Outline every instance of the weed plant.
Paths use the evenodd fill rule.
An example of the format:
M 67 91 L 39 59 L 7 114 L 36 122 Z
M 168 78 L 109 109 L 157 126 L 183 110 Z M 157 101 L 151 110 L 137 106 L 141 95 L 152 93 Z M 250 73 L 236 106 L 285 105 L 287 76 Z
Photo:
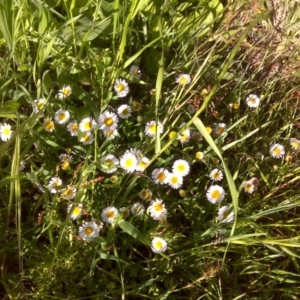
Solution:
M 298 26 L 300 15 L 299 3 L 280 1 L 234 1 L 204 0 L 172 1 L 26 0 L 0 0 L 0 139 L 0 182 L 1 270 L 0 289 L 1 299 L 299 299 L 299 206 L 298 185 L 300 176 L 299 157 L 299 35 Z

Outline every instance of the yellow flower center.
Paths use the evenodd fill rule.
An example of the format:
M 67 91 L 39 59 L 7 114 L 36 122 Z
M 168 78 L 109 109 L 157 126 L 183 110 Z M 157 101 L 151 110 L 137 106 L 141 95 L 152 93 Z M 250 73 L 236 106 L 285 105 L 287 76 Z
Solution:
M 81 208 L 79 207 L 75 207 L 73 210 L 72 215 L 77 216 L 81 213 Z
M 213 191 L 211 195 L 213 197 L 211 198 L 217 199 L 221 196 L 220 192 L 218 190 L 214 190 L 216 191 Z
M 176 137 L 177 133 L 178 132 L 172 131 L 169 133 L 169 138 L 172 139 L 174 139 Z
M 185 166 L 182 164 L 177 166 L 179 172 L 184 172 L 185 170 Z
M 113 123 L 113 118 L 109 117 L 104 120 L 104 124 L 107 126 L 111 126 Z
M 125 90 L 125 86 L 123 84 L 119 83 L 117 86 L 117 90 L 120 92 L 124 91 Z
M 166 177 L 167 176 L 163 173 L 165 172 L 161 172 L 157 175 L 157 179 L 160 181 L 164 181 Z
M 209 134 L 213 131 L 212 130 L 211 127 L 207 126 L 206 129 Z
M 179 182 L 178 177 L 174 177 L 176 176 L 172 177 L 170 181 L 171 181 L 172 184 L 177 184 Z
M 93 122 L 89 121 L 85 123 L 84 126 L 85 130 L 91 130 L 92 126 L 92 123 Z
M 38 109 L 41 110 L 43 109 L 44 105 L 44 103 L 40 102 L 38 102 L 37 105 Z
M 145 190 L 147 191 L 142 191 L 142 197 L 146 200 L 150 198 L 151 198 L 151 193 L 150 195 L 149 191 Z
M 91 235 L 93 232 L 93 228 L 91 227 L 86 227 L 84 230 L 86 235 Z
M 196 158 L 196 159 L 200 160 L 203 159 L 204 156 L 202 152 L 197 152 L 195 156 Z
M 70 90 L 68 88 L 64 88 L 62 92 L 64 96 L 69 96 L 70 94 Z
M 160 250 L 161 249 L 163 245 L 161 241 L 157 241 L 155 244 L 155 248 Z
M 114 211 L 107 211 L 106 214 L 107 218 L 114 218 L 115 214 Z
M 161 203 L 155 203 L 153 207 L 155 211 L 159 212 L 162 211 L 163 207 Z
M 125 162 L 126 167 L 131 167 L 133 164 L 133 160 L 130 158 L 128 158 Z
M 50 131 L 54 129 L 54 125 L 53 121 L 50 121 L 46 123 L 45 126 L 45 130 Z
M 187 78 L 183 77 L 182 77 L 179 79 L 179 83 L 183 85 L 187 83 Z
M 73 131 L 77 131 L 78 129 L 78 125 L 77 124 L 73 124 L 71 127 L 72 132 Z
M 275 155 L 279 155 L 281 152 L 280 148 L 276 147 L 277 148 L 274 148 L 273 152 Z
M 220 134 L 224 132 L 225 130 L 225 128 L 224 127 L 220 127 L 219 126 L 218 131 Z
M 3 134 L 6 136 L 10 135 L 10 131 L 11 132 L 9 128 L 4 128 L 3 130 Z
M 61 121 L 66 119 L 66 117 L 65 113 L 61 113 L 61 115 L 60 113 L 58 117 L 60 121 L 61 119 Z
M 138 102 L 134 101 L 132 104 L 132 107 L 134 111 L 139 111 L 141 108 L 141 104 Z
M 150 132 L 155 133 L 156 131 L 156 125 L 151 125 L 149 128 Z
M 249 100 L 249 101 L 251 104 L 255 104 L 256 103 L 256 99 L 253 97 L 252 96 Z
M 85 142 L 89 141 L 90 136 L 87 134 L 86 135 L 82 137 L 83 141 Z
M 292 145 L 294 148 L 298 148 L 299 147 L 299 143 L 297 141 L 293 141 L 292 144 Z
M 64 193 L 65 196 L 71 196 L 73 192 L 73 190 L 69 188 L 65 190 Z
M 148 164 L 143 161 L 140 161 L 139 166 L 140 168 L 145 169 L 146 168 Z
M 129 113 L 128 109 L 126 107 L 122 112 L 123 115 L 128 115 Z

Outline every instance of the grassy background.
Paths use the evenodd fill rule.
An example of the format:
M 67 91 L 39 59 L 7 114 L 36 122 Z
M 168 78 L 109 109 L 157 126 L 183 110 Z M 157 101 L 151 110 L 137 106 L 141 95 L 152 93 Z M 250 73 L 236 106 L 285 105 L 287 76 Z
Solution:
M 298 152 L 289 146 L 289 139 L 299 137 L 299 29 L 300 4 L 280 1 L 275 6 L 268 1 L 221 1 L 217 0 L 187 1 L 102 1 L 96 0 L 34 1 L 0 0 L 0 121 L 13 125 L 14 133 L 10 140 L 0 144 L 0 215 L 1 237 L 0 262 L 1 266 L 0 293 L 3 299 L 271 299 L 299 299 L 299 206 L 298 185 L 300 173 Z M 74 119 L 79 121 L 88 115 L 98 119 L 99 114 L 108 108 L 112 110 L 134 101 L 141 102 L 142 109 L 120 125 L 120 137 L 108 142 L 99 134 L 92 145 L 86 147 L 69 135 L 65 127 L 57 125 L 53 133 L 45 132 L 42 125 L 45 117 L 52 117 L 58 108 L 68 109 Z M 163 199 L 168 209 L 168 220 L 159 224 L 148 217 L 121 219 L 113 226 L 106 226 L 94 242 L 85 243 L 78 236 L 78 227 L 83 220 L 100 219 L 102 209 L 110 205 L 130 207 L 139 200 L 138 194 L 142 188 L 150 188 L 155 196 Z M 144 175 L 124 173 L 120 168 L 117 172 L 118 180 L 115 184 L 99 168 L 99 158 L 108 153 L 113 153 L 118 157 L 134 146 L 152 160 Z M 216 167 L 223 169 L 227 175 L 222 185 L 226 191 L 226 204 L 231 206 L 237 216 L 232 224 L 216 223 L 218 208 L 207 201 L 205 194 L 210 184 L 209 171 Z M 149 178 L 153 169 L 160 167 L 170 168 L 175 159 L 184 158 L 191 164 L 191 171 L 184 183 L 185 196 L 165 186 L 156 186 Z M 76 185 L 78 192 L 74 203 L 84 203 L 85 214 L 80 220 L 71 221 L 66 211 L 69 202 L 49 193 L 47 185 L 56 173 L 66 182 Z M 167 137 L 172 130 L 177 131 L 183 121 L 192 129 L 200 131 L 204 138 L 201 143 L 193 141 L 184 145 Z M 164 133 L 153 140 L 144 136 L 145 123 L 158 118 L 164 125 Z M 121 76 L 129 82 L 131 92 L 126 98 L 118 99 L 113 90 L 114 81 Z M 161 255 L 151 252 L 150 241 L 153 236 L 163 236 L 168 243 L 168 251 Z M 268 153 L 272 143 L 281 143 L 294 160 L 274 159 Z M 58 156 L 70 147 L 74 160 L 69 171 L 60 170 Z M 260 179 L 260 185 L 253 195 L 245 193 L 241 185 L 254 176 Z M 190 73 L 193 83 L 183 88 L 174 83 L 178 73 Z M 72 85 L 72 96 L 63 101 L 56 99 L 57 90 L 66 84 Z M 248 109 L 245 100 L 252 92 L 262 99 L 259 109 Z M 204 126 L 213 127 L 220 122 L 228 124 L 224 135 L 208 134 Z M 47 99 L 45 113 L 32 114 L 33 101 L 40 98 Z M 141 80 L 135 79 L 128 72 L 133 63 L 138 64 L 142 73 Z M 192 103 L 198 108 L 194 116 L 187 112 L 187 103 Z M 194 154 L 199 151 L 206 153 L 203 161 L 197 161 Z M 26 161 L 26 169 L 19 171 L 20 161 Z M 265 159 L 257 155 L 260 151 Z M 100 176 L 105 178 L 97 183 Z

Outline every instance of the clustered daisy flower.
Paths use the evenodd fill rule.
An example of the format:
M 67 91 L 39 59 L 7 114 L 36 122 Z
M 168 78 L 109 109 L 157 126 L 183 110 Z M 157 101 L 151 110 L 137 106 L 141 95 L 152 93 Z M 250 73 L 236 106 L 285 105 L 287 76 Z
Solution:
M 222 180 L 224 176 L 223 177 L 223 173 L 221 170 L 217 169 L 214 169 L 210 172 L 209 177 L 210 179 L 214 181 L 220 181 Z
M 121 98 L 126 97 L 129 92 L 129 88 L 128 84 L 125 80 L 121 79 L 117 79 L 115 83 L 114 88 L 117 94 L 117 96 Z
M 300 148 L 300 140 L 299 140 L 295 138 L 291 138 L 290 140 L 290 144 L 293 150 L 299 150 Z
M 269 151 L 271 156 L 275 158 L 282 158 L 285 154 L 285 150 L 283 145 L 277 143 L 272 145 L 271 146 Z
M 61 100 L 66 98 L 70 96 L 72 92 L 72 90 L 71 86 L 67 85 L 65 85 L 62 87 L 63 88 L 59 90 L 58 94 L 58 98 L 61 99 Z
M 158 120 L 158 124 L 157 125 L 156 121 L 151 121 L 147 123 L 145 129 L 145 134 L 150 137 L 155 137 L 156 132 L 157 130 L 159 134 L 163 133 L 163 126 Z
M 217 204 L 223 201 L 225 197 L 225 192 L 223 188 L 221 186 L 217 185 L 213 185 L 207 190 L 206 195 L 207 199 L 213 204 Z
M 158 253 L 165 252 L 167 249 L 167 242 L 163 239 L 159 237 L 154 237 L 156 238 L 153 238 L 151 242 L 152 246 L 152 248 L 153 252 Z
M 2 125 L 0 125 L 0 137 L 2 141 L 8 141 L 10 138 L 12 134 L 11 126 L 9 124 L 5 123 Z
M 186 74 L 181 74 L 177 76 L 176 79 L 176 83 L 177 83 L 184 86 L 190 83 L 191 82 L 191 78 L 190 75 Z
M 82 212 L 82 204 L 80 204 L 76 205 L 72 203 L 70 204 L 69 205 L 67 209 L 68 214 L 69 213 L 71 212 L 70 217 L 72 220 L 76 220 L 77 219 L 81 216 Z
M 167 210 L 165 207 L 165 203 L 164 205 L 163 200 L 159 199 L 156 199 L 151 201 L 151 204 L 148 209 L 151 217 L 155 220 L 161 221 L 166 219 L 167 217 Z
M 85 241 L 90 241 L 94 239 L 99 236 L 99 233 L 102 228 L 102 222 L 99 226 L 95 221 L 92 221 L 88 222 L 84 222 L 82 226 L 79 227 L 79 236 Z
M 217 124 L 214 130 L 214 132 L 218 135 L 220 135 L 225 132 L 226 128 L 227 127 L 225 123 L 221 123 Z
M 62 124 L 66 124 L 69 120 L 70 119 L 70 115 L 69 111 L 61 109 L 58 109 L 60 110 L 56 111 L 54 116 L 55 122 L 62 125 Z
M 104 172 L 109 174 L 114 172 L 117 171 L 117 166 L 119 165 L 119 161 L 114 155 L 110 154 L 106 155 L 101 158 L 102 165 L 101 166 L 101 170 Z
M 90 117 L 87 117 L 85 118 L 80 122 L 79 127 L 80 131 L 83 132 L 89 132 L 93 130 L 96 126 L 97 124 L 94 119 Z
M 58 188 L 62 185 L 62 180 L 58 177 L 52 177 L 49 183 L 48 187 L 50 191 L 50 193 L 56 194 L 58 192 Z
M 122 119 L 128 119 L 131 115 L 132 110 L 130 106 L 125 104 L 119 107 L 117 111 L 118 111 L 118 116 Z
M 101 218 L 103 221 L 103 222 L 107 223 L 112 224 L 114 220 L 118 213 L 118 209 L 112 206 L 106 208 L 102 211 Z
M 67 129 L 70 133 L 71 136 L 77 136 L 78 134 L 78 123 L 75 121 L 71 121 L 69 124 L 68 122 Z
M 32 107 L 33 107 L 33 112 L 36 113 L 43 111 L 45 107 L 46 101 L 45 99 L 41 98 L 37 100 L 34 100 Z
M 258 107 L 260 103 L 260 99 L 257 95 L 253 94 L 250 94 L 246 99 L 246 101 L 247 105 L 251 108 L 256 108 Z

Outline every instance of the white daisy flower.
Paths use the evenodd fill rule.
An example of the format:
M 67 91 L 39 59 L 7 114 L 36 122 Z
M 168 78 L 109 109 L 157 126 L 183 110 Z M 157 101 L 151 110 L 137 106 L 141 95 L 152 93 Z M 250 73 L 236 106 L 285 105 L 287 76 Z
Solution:
M 93 130 L 96 126 L 97 124 L 94 119 L 90 117 L 87 117 L 85 118 L 80 122 L 79 127 L 82 133 L 83 132 L 89 132 Z
M 56 123 L 60 124 L 64 124 L 68 122 L 70 118 L 70 114 L 69 111 L 61 109 L 59 109 L 59 110 L 55 112 L 54 118 Z
M 214 181 L 220 181 L 222 180 L 224 176 L 223 177 L 223 173 L 221 170 L 217 169 L 214 169 L 210 172 L 209 177 L 210 179 Z
M 167 216 L 167 210 L 165 207 L 165 205 L 161 199 L 154 199 L 156 200 L 152 200 L 150 205 L 148 209 L 151 217 L 155 220 L 161 221 L 166 220 Z
M 249 107 L 253 108 L 257 108 L 259 105 L 260 104 L 260 100 L 258 96 L 254 94 L 250 94 L 246 99 L 246 102 Z
M 173 188 L 176 189 L 177 189 L 182 186 L 183 182 L 183 177 L 180 175 L 172 173 L 169 173 L 168 178 L 168 185 Z
M 70 132 L 71 136 L 78 136 L 78 123 L 75 121 L 71 121 L 67 126 L 67 130 Z
M 225 123 L 220 123 L 218 124 L 217 124 L 214 130 L 217 135 L 220 135 L 226 131 L 226 127 L 227 127 Z
M 299 140 L 295 138 L 291 138 L 290 140 L 290 144 L 293 149 L 295 150 L 299 150 L 300 148 L 300 140 Z
M 64 99 L 71 95 L 72 91 L 72 90 L 71 86 L 67 85 L 64 85 L 61 90 L 59 90 L 58 94 L 58 98 L 60 99 Z
M 117 165 L 119 165 L 119 161 L 114 155 L 110 154 L 106 155 L 101 158 L 102 165 L 101 163 L 101 170 L 104 172 L 109 174 L 114 172 L 117 171 Z
M 156 237 L 151 241 L 152 247 L 153 252 L 157 253 L 164 252 L 167 250 L 167 242 L 163 239 L 159 237 Z
M 43 111 L 45 107 L 46 101 L 45 99 L 41 98 L 37 100 L 34 100 L 34 102 L 32 106 L 33 106 L 33 112 L 36 113 Z
M 191 137 L 191 134 L 189 129 L 185 129 L 180 135 L 179 134 L 177 139 L 180 140 L 181 143 L 184 144 L 189 142 Z M 186 124 L 187 123 L 182 123 L 180 126 L 180 128 L 184 127 Z
M 169 173 L 166 169 L 162 168 L 158 168 L 154 169 L 151 176 L 155 184 L 167 184 L 168 182 L 168 177 Z
M 271 156 L 275 158 L 282 158 L 284 156 L 285 152 L 284 146 L 280 144 L 276 143 L 271 146 L 269 151 Z
M 197 142 L 198 142 L 202 141 L 203 137 L 199 131 L 193 131 L 191 135 L 192 135 L 192 139 Z
M 103 221 L 103 222 L 111 224 L 114 220 L 118 213 L 118 209 L 114 207 L 109 207 L 105 208 L 102 212 L 101 217 Z
M 118 116 L 122 119 L 126 119 L 130 117 L 131 115 L 132 110 L 130 106 L 125 104 L 119 107 L 117 111 L 118 111 Z
M 158 128 L 158 132 L 159 134 L 163 133 L 163 126 L 158 120 L 158 127 L 157 124 L 155 121 L 150 121 L 146 124 L 145 129 L 145 134 L 149 136 L 150 137 L 155 137 L 157 128 Z
M 152 192 L 148 189 L 142 189 L 139 194 L 140 198 L 143 200 L 147 201 L 151 200 L 152 196 Z
M 117 128 L 118 123 L 118 119 L 117 115 L 113 113 L 108 111 L 105 111 L 99 116 L 98 123 L 101 130 L 113 130 Z
M 114 88 L 116 92 L 118 97 L 122 97 L 120 98 L 126 97 L 129 92 L 129 88 L 128 84 L 125 80 L 121 79 L 117 79 L 115 84 L 114 87 Z
M 58 192 L 58 187 L 62 185 L 62 180 L 58 177 L 52 177 L 48 185 L 48 187 L 50 191 L 50 193 L 53 193 L 54 194 Z
M 53 131 L 55 128 L 54 122 L 51 119 L 47 118 L 44 121 L 43 126 L 45 131 L 49 132 L 53 132 Z
M 119 133 L 117 129 L 105 129 L 102 131 L 104 136 L 105 136 L 107 140 L 112 140 L 116 137 L 119 136 Z
M 130 210 L 133 215 L 136 216 L 141 216 L 145 213 L 145 209 L 144 205 L 138 202 L 136 203 L 132 206 Z
M 176 79 L 176 83 L 177 83 L 184 86 L 185 85 L 189 84 L 191 82 L 191 78 L 190 75 L 186 74 L 182 74 L 178 75 Z
M 137 160 L 134 154 L 130 153 L 125 153 L 120 159 L 120 165 L 126 172 L 131 173 L 135 171 L 137 166 Z
M 207 190 L 206 195 L 207 199 L 212 203 L 215 204 L 219 203 L 223 201 L 225 197 L 225 192 L 223 188 L 221 186 L 217 185 L 213 185 Z
M 85 145 L 91 144 L 94 140 L 94 137 L 92 133 L 91 132 L 87 132 L 81 137 L 80 142 L 81 142 Z
M 0 125 L 0 137 L 2 141 L 8 141 L 10 138 L 12 134 L 13 133 L 11 129 L 11 125 L 5 123 L 2 125 Z
M 72 186 L 69 185 L 66 189 L 62 190 L 62 194 L 61 194 L 63 198 L 70 200 L 75 198 L 76 196 L 77 191 L 76 187 Z
M 172 170 L 174 174 L 184 177 L 185 176 L 189 173 L 190 169 L 190 167 L 187 161 L 185 160 L 180 159 L 175 161 L 172 167 Z
M 251 182 L 253 181 L 245 181 L 243 184 L 244 191 L 251 194 L 252 193 L 253 193 L 255 189 L 255 185 Z
M 79 235 L 83 240 L 88 241 L 92 240 L 97 237 L 99 237 L 99 232 L 102 226 L 101 224 L 99 227 L 95 221 L 91 221 L 89 222 L 85 222 L 82 227 L 81 225 L 79 228 Z
M 130 68 L 130 71 L 129 71 L 132 76 L 137 79 L 139 79 L 141 76 L 141 72 L 138 66 L 134 65 L 133 64 Z
M 140 160 L 138 160 L 137 164 L 136 171 L 143 172 L 149 164 L 150 160 L 146 157 L 141 158 Z
M 232 210 L 231 213 L 228 206 L 223 206 L 219 209 L 218 214 L 218 221 L 220 222 L 227 223 L 231 223 L 234 219 L 234 213 Z
M 190 114 L 194 114 L 196 110 L 194 105 L 192 104 L 188 104 L 187 109 Z
M 81 216 L 82 212 L 82 204 L 78 204 L 78 205 L 72 203 L 68 205 L 67 211 L 69 214 L 71 210 L 70 218 L 73 220 L 76 220 L 77 219 Z
M 200 151 L 198 152 L 196 152 L 195 157 L 197 160 L 203 160 L 204 157 L 204 153 Z

